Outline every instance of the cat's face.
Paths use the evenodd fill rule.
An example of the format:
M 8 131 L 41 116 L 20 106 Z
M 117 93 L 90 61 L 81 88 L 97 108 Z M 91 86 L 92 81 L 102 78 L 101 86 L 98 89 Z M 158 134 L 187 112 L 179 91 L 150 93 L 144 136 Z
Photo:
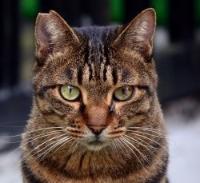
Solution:
M 53 127 L 51 126 L 62 127 L 64 133 L 77 142 L 90 150 L 99 150 L 111 144 L 115 141 L 120 141 L 121 138 L 131 131 L 131 127 L 148 127 L 156 124 L 152 124 L 151 116 L 154 111 L 153 101 L 156 91 L 156 84 L 157 80 L 154 65 L 151 57 L 152 53 L 152 43 L 155 26 L 155 12 L 150 9 L 143 12 L 139 15 L 125 27 L 95 27 L 74 29 L 70 28 L 58 14 L 54 12 L 39 15 L 36 24 L 36 48 L 37 61 L 35 68 L 35 73 L 33 81 L 34 85 L 36 105 L 46 121 L 46 126 Z

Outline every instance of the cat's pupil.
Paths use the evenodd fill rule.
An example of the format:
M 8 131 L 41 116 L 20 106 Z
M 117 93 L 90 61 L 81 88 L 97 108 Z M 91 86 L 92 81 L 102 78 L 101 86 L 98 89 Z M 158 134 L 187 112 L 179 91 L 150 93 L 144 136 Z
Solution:
M 129 92 L 130 92 L 129 88 L 127 87 L 123 88 L 122 89 L 122 94 L 127 95 L 128 93 Z
M 71 95 L 72 91 L 72 87 L 69 86 L 69 92 Z

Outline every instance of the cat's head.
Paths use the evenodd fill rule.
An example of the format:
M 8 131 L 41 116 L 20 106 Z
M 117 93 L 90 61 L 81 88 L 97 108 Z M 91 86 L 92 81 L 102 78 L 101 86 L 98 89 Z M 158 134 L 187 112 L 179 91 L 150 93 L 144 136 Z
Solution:
M 34 76 L 33 80 L 35 95 L 35 103 L 39 113 L 46 119 L 46 126 L 53 126 L 62 127 L 63 132 L 73 139 L 91 150 L 98 150 L 125 136 L 133 128 L 148 127 L 156 124 L 153 118 L 156 110 L 154 104 L 156 93 L 157 78 L 154 65 L 152 58 L 153 40 L 155 29 L 155 11 L 152 9 L 147 9 L 141 13 L 126 26 L 106 27 L 71 28 L 56 12 L 52 11 L 49 13 L 39 14 L 37 18 L 35 31 L 36 43 L 36 53 L 37 61 L 34 67 Z

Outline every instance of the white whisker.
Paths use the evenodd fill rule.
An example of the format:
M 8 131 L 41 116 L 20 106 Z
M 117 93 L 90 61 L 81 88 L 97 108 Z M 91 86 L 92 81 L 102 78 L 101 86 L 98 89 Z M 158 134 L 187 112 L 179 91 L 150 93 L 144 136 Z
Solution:
M 147 172 L 149 171 L 144 167 L 144 165 L 140 159 L 137 155 L 134 150 L 136 150 L 141 158 L 142 158 L 143 162 L 146 158 L 146 156 L 144 159 L 144 155 L 130 142 L 129 141 L 129 140 L 124 137 L 123 140 L 127 143 L 124 143 L 133 153 L 136 158 L 140 164 L 142 168 L 143 167 L 146 173 Z
M 146 134 L 150 136 L 155 137 L 164 138 L 164 135 L 161 135 L 153 134 L 150 132 L 139 130 L 134 130 L 130 129 L 132 130 L 127 129 L 126 131 L 131 133 L 135 133 L 135 132 L 143 134 Z
M 46 141 L 45 141 L 42 143 L 41 143 L 38 145 L 27 154 L 24 158 L 25 158 L 32 155 L 33 156 L 39 153 L 47 148 L 47 147 L 51 146 L 54 142 L 52 144 L 51 140 L 52 141 L 57 138 L 62 138 L 60 137 L 65 136 L 65 134 L 63 134 L 59 136 L 55 136 L 51 138 Z M 47 144 L 47 145 L 43 147 L 43 148 L 38 151 L 36 150 L 38 149 L 44 145 L 46 144 Z M 32 153 L 35 151 L 35 152 L 33 155 Z
M 49 127 L 47 128 L 42 128 L 34 130 L 28 131 L 27 129 L 26 134 L 37 132 L 44 130 L 48 130 L 57 129 L 62 129 L 62 127 Z M 13 135 L 9 136 L 8 134 L 8 137 L 11 138 L 21 137 L 23 133 L 24 132 L 21 133 L 16 135 Z
M 39 154 L 41 155 L 37 158 L 41 160 L 43 159 L 51 152 L 55 149 L 65 141 L 71 138 L 67 137 L 63 137 L 57 142 L 52 144 L 54 145 L 50 146 L 51 147 L 46 149 L 48 150 L 46 150 L 41 154 Z
M 150 141 L 151 142 L 156 144 L 160 146 L 160 143 L 157 141 L 153 139 L 143 135 L 139 134 L 136 132 L 135 131 L 134 135 L 142 138 Z
M 137 151 L 139 155 L 144 159 L 142 160 L 148 161 L 147 157 L 134 145 L 131 141 L 129 141 L 131 140 L 126 137 L 123 138 L 127 140 L 125 141 L 136 150 L 134 151 Z
M 143 147 L 151 154 L 153 153 L 151 148 L 150 148 L 146 145 L 140 141 L 139 141 L 136 139 L 127 135 L 125 135 L 126 137 L 133 141 L 137 144 L 138 144 Z
M 135 130 L 139 129 L 141 131 L 148 131 L 154 133 L 158 135 L 162 135 L 162 131 L 158 129 L 155 129 L 151 127 L 152 128 L 144 127 L 129 127 L 126 129 L 137 129 Z

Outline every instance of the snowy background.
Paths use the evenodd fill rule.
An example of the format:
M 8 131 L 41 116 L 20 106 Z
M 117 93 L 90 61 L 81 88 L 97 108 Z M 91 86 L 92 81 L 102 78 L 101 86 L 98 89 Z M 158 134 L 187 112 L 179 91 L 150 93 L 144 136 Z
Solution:
M 199 183 L 200 181 L 200 125 L 200 102 L 193 99 L 185 99 L 169 105 L 164 109 L 165 113 L 166 122 L 168 127 L 169 140 L 170 152 L 170 161 L 168 175 L 169 173 L 170 183 Z M 21 183 L 22 181 L 20 176 L 19 159 L 20 154 L 17 148 L 16 150 L 5 151 L 0 154 L 0 183 Z M 0 150 L 4 148 L 8 145 L 9 138 L 6 134 L 2 134 L 0 138 Z

